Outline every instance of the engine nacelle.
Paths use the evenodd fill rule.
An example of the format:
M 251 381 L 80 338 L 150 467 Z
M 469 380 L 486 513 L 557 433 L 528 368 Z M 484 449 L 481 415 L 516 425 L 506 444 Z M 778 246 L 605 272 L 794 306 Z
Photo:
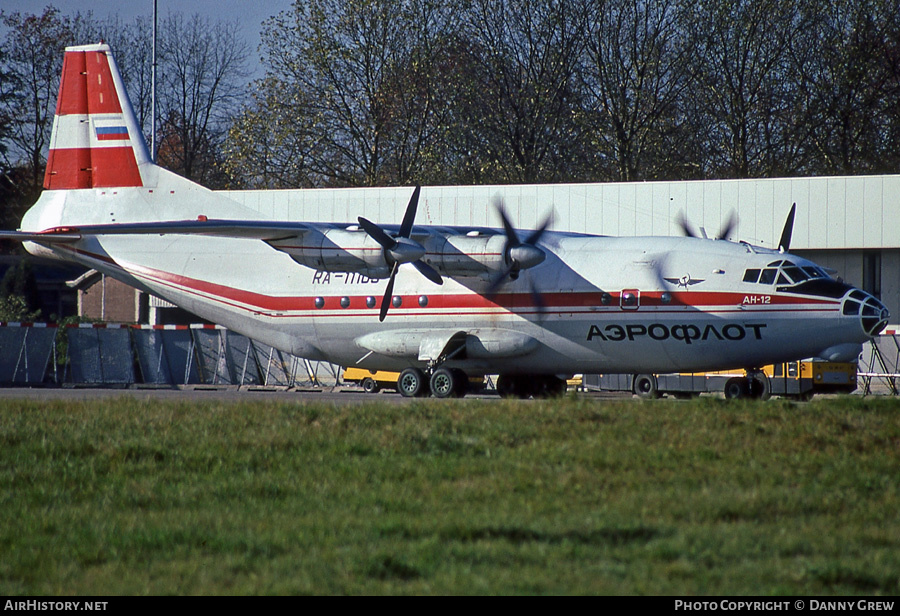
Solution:
M 268 242 L 271 246 L 288 254 L 298 263 L 318 271 L 331 272 L 361 272 L 372 278 L 384 278 L 390 276 L 390 270 L 386 264 L 382 247 L 362 229 L 350 228 L 348 229 L 329 229 L 323 233 L 311 231 L 300 236 L 281 240 L 273 240 Z
M 425 245 L 427 252 L 423 260 L 443 275 L 450 276 L 477 276 L 485 273 L 503 271 L 507 266 L 506 259 L 504 254 L 506 238 L 500 234 L 481 235 L 476 233 L 468 235 L 452 235 L 430 239 Z

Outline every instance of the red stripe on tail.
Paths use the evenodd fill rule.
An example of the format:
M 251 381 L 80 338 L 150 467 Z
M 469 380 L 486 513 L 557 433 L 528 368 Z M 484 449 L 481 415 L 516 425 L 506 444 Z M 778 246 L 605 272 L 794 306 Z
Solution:
M 93 170 L 93 187 L 115 187 L 142 186 L 142 181 L 132 147 L 102 148 L 95 148 L 91 150 L 91 158 Z
M 44 183 L 44 189 L 79 189 L 92 187 L 91 158 L 91 152 L 87 147 L 77 149 L 53 149 L 49 151 Z

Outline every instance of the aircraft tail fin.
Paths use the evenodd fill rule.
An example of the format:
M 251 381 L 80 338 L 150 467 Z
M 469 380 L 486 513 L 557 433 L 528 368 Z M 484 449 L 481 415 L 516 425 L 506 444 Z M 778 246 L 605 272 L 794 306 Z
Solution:
M 66 48 L 43 188 L 51 190 L 114 187 L 146 186 L 142 172 L 153 165 L 140 127 L 137 122 L 121 77 L 108 45 L 100 44 Z

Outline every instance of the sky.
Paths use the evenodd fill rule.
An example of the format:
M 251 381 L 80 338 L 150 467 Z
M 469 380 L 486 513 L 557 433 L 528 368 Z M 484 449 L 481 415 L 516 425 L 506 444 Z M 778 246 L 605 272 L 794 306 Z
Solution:
M 198 14 L 211 20 L 238 21 L 241 25 L 245 39 L 253 54 L 249 61 L 257 76 L 261 76 L 263 71 L 258 65 L 258 50 L 262 22 L 291 6 L 293 0 L 191 0 L 178 2 L 174 0 L 157 0 L 158 17 L 163 18 L 171 12 L 179 12 L 187 16 Z M 1 0 L 0 7 L 5 12 L 42 13 L 44 8 L 51 5 L 59 9 L 62 14 L 71 15 L 77 12 L 86 13 L 90 10 L 95 17 L 102 19 L 111 15 L 117 15 L 124 21 L 129 22 L 139 15 L 152 16 L 154 0 Z

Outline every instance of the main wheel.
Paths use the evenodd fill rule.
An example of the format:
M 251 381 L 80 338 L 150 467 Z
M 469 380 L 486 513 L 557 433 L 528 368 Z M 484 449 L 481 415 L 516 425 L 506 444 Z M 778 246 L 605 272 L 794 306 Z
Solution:
M 464 397 L 469 390 L 470 385 L 468 375 L 460 369 L 451 369 L 451 371 L 456 377 L 457 382 L 455 392 L 456 397 Z
M 499 375 L 497 380 L 496 389 L 499 395 L 504 398 L 511 398 L 516 397 L 517 393 L 516 388 L 516 378 L 508 375 Z
M 768 400 L 771 396 L 771 386 L 768 378 L 763 372 L 748 379 L 748 384 L 749 396 L 754 399 L 763 400 Z
M 633 386 L 634 393 L 644 399 L 652 399 L 659 398 L 661 394 L 658 390 L 658 384 L 655 375 L 651 374 L 640 374 L 635 376 Z
M 534 382 L 537 387 L 536 393 L 534 394 L 536 398 L 552 398 L 561 397 L 565 395 L 567 388 L 567 381 L 553 375 L 536 377 Z
M 433 396 L 437 398 L 457 397 L 460 387 L 458 374 L 454 371 L 447 368 L 438 368 L 432 375 L 430 381 L 430 389 Z
M 726 381 L 723 392 L 726 399 L 739 399 L 748 397 L 750 393 L 748 379 L 741 377 L 735 377 Z
M 420 397 L 427 394 L 428 390 L 424 373 L 417 368 L 406 368 L 400 375 L 396 387 L 403 397 Z

